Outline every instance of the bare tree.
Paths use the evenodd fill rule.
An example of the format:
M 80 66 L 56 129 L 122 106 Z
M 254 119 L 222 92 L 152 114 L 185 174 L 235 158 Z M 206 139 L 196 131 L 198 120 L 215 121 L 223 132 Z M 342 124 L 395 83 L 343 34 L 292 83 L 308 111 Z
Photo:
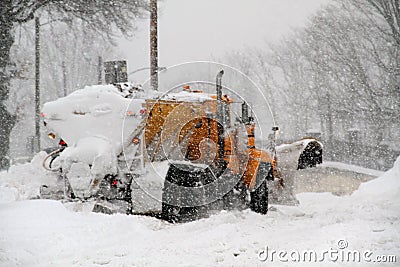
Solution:
M 134 28 L 135 22 L 146 4 L 145 0 L 115 0 L 111 2 L 99 0 L 91 0 L 87 1 L 81 0 L 2 0 L 0 3 L 0 127 L 0 169 L 6 168 L 9 163 L 8 159 L 9 149 L 9 139 L 10 133 L 15 123 L 15 116 L 9 112 L 6 104 L 9 94 L 9 88 L 10 80 L 16 72 L 15 66 L 11 60 L 10 55 L 10 51 L 14 41 L 14 32 L 16 25 L 32 20 L 37 13 L 46 10 L 50 15 L 55 14 L 58 20 L 70 21 L 74 18 L 78 18 L 85 22 L 85 26 L 94 30 L 111 39 L 115 34 L 115 29 L 124 34 L 129 35 Z
M 333 147 L 332 140 L 339 135 L 343 136 L 347 134 L 347 129 L 362 127 L 369 133 L 365 138 L 366 144 L 378 146 L 383 140 L 388 124 L 398 123 L 398 118 L 400 114 L 400 63 L 399 28 L 400 22 L 399 1 L 393 0 L 374 1 L 366 0 L 337 0 L 336 4 L 326 7 L 312 18 L 309 25 L 273 48 L 272 59 L 264 59 L 270 64 L 271 68 L 276 68 L 280 71 L 273 73 L 281 79 L 278 85 L 286 92 L 292 107 L 288 106 L 292 118 L 301 113 L 307 114 L 307 106 L 320 118 L 322 131 L 325 135 L 327 146 Z M 300 130 L 305 118 L 300 116 L 298 120 L 291 120 Z

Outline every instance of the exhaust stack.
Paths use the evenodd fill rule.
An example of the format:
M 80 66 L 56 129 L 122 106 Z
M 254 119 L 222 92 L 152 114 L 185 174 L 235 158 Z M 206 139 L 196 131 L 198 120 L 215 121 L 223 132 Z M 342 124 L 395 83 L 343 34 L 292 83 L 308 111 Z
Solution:
M 248 124 L 250 123 L 250 119 L 248 110 L 248 106 L 246 102 L 244 101 L 242 104 L 242 122 L 247 125 Z
M 217 74 L 216 79 L 216 83 L 217 105 L 217 110 L 218 132 L 218 167 L 222 169 L 225 165 L 226 164 L 224 160 L 224 129 L 223 127 L 225 119 L 224 116 L 222 98 L 222 77 L 224 73 L 223 69 Z

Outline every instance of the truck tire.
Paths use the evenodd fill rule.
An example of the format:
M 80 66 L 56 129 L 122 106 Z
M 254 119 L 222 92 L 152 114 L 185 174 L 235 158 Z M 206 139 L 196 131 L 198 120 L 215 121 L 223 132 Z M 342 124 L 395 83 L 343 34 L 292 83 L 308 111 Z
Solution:
M 190 165 L 170 164 L 170 166 L 165 179 L 162 197 L 162 209 L 161 218 L 165 220 L 173 223 L 193 221 L 202 217 L 200 214 L 204 207 L 200 206 L 187 206 L 188 200 L 196 196 L 184 195 L 180 189 L 174 186 L 183 187 L 195 187 L 202 183 L 201 182 L 211 178 L 210 169 L 201 170 Z
M 263 214 L 267 214 L 268 210 L 268 189 L 267 182 L 265 179 L 254 191 L 250 192 L 250 209 L 255 212 L 258 213 Z

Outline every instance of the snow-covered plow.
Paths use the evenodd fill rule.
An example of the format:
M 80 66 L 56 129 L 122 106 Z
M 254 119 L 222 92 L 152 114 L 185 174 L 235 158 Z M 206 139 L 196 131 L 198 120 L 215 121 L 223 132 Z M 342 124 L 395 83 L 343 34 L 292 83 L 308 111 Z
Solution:
M 297 204 L 298 202 L 294 194 L 294 174 L 297 170 L 315 167 L 322 162 L 322 150 L 323 148 L 321 143 L 315 139 L 311 138 L 306 138 L 292 143 L 280 145 L 276 147 L 277 161 L 277 169 L 278 175 L 281 179 L 277 181 L 273 181 L 274 185 L 270 186 L 276 189 L 271 191 L 270 200 L 271 203 L 276 203 L 290 205 Z
M 316 140 L 302 141 L 302 146 L 293 143 L 290 149 L 276 148 L 272 139 L 267 151 L 255 147 L 255 124 L 247 103 L 243 102 L 241 116 L 232 117 L 231 106 L 235 101 L 227 95 L 223 95 L 221 82 L 223 70 L 217 75 L 216 94 L 209 94 L 186 87 L 182 92 L 165 94 L 145 93 L 126 84 L 92 86 L 75 92 L 66 97 L 44 104 L 42 115 L 46 126 L 52 133 L 48 136 L 61 138 L 62 142 L 59 149 L 50 154 L 44 161 L 44 168 L 59 172 L 59 188 L 52 189 L 44 185 L 41 191 L 43 198 L 61 198 L 94 203 L 93 210 L 106 213 L 125 212 L 129 214 L 152 213 L 172 222 L 191 220 L 205 216 L 214 210 L 250 207 L 253 211 L 263 214 L 267 214 L 269 193 L 282 198 L 282 187 L 287 188 L 284 194 L 291 195 L 289 176 L 285 174 L 294 161 L 297 168 L 312 167 L 321 162 L 322 148 Z M 279 128 L 274 127 L 272 137 Z

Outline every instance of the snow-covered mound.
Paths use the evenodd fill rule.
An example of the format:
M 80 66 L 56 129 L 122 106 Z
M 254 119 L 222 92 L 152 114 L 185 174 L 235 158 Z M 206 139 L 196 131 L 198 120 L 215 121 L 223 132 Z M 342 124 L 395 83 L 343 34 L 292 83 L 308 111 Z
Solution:
M 378 177 L 384 174 L 384 171 L 381 171 L 373 169 L 366 168 L 364 167 L 347 164 L 345 163 L 328 161 L 324 160 L 324 162 L 320 165 L 323 167 L 334 168 L 336 169 L 349 171 L 367 175 Z
M 365 183 L 361 184 L 359 189 L 354 192 L 352 196 L 356 198 L 360 198 L 369 199 L 375 201 L 382 201 L 391 202 L 396 204 L 400 204 L 400 155 L 395 162 L 393 168 L 384 173 L 383 175 L 378 178 Z
M 35 198 L 39 197 L 39 192 L 40 186 L 44 184 L 53 185 L 57 182 L 57 174 L 45 170 L 42 166 L 43 160 L 47 154 L 42 151 L 35 156 L 30 163 L 11 166 L 8 171 L 4 171 L 0 172 L 0 203 L 10 202 Z

